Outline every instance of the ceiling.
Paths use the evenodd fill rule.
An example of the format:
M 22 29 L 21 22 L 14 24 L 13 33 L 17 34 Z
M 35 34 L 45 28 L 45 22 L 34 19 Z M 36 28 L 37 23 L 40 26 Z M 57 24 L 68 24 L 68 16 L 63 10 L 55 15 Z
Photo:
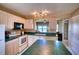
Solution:
M 26 16 L 31 15 L 32 15 L 32 12 L 43 9 L 48 9 L 46 10 L 50 11 L 50 15 L 54 16 L 59 18 L 67 15 L 75 11 L 79 6 L 79 4 L 77 3 L 1 3 L 0 5 L 1 5 L 7 8 L 20 14 L 26 17 Z

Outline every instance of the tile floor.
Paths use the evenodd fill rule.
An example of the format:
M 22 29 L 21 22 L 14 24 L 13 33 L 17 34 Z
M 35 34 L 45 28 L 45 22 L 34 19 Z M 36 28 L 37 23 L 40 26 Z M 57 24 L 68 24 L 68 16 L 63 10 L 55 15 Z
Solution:
M 45 38 L 41 38 L 35 42 L 32 46 L 25 51 L 22 55 L 71 55 L 71 54 L 66 48 L 61 41 L 53 40 L 47 40 L 46 37 Z

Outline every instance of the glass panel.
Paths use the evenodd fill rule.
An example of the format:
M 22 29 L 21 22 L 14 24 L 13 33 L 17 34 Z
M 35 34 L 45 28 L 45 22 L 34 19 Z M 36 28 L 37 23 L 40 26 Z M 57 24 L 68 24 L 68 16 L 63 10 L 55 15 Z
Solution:
M 47 28 L 47 26 L 43 26 L 43 28 Z
M 47 25 L 44 25 L 43 28 L 43 32 L 47 32 Z
M 38 28 L 42 28 L 42 26 L 38 26 Z
M 47 28 L 43 28 L 43 32 L 47 32 Z
M 42 32 L 42 26 L 38 25 L 38 31 Z
M 42 32 L 42 28 L 39 28 L 38 31 Z
M 47 32 L 48 28 L 48 26 L 44 24 L 45 25 L 39 25 L 37 26 L 37 30 L 41 32 Z

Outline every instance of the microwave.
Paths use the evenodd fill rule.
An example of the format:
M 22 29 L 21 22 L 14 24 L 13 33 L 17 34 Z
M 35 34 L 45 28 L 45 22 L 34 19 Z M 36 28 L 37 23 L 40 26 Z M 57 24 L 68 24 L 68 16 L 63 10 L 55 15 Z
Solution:
M 24 29 L 24 24 L 22 23 L 14 22 L 14 29 Z

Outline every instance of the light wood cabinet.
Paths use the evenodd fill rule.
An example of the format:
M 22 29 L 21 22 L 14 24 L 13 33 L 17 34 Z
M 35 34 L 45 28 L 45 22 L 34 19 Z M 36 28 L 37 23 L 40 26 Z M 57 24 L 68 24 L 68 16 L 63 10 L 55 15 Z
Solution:
M 15 55 L 21 52 L 28 47 L 30 47 L 33 43 L 34 45 L 34 41 L 35 42 L 38 40 L 39 36 L 27 35 L 23 36 L 20 37 L 7 42 L 6 42 L 5 46 L 6 44 L 5 49 L 6 56 L 7 55 Z M 23 39 L 26 38 L 26 40 L 22 45 L 21 42 L 22 44 L 22 39 Z
M 38 36 L 28 35 L 28 45 L 29 47 L 35 42 L 38 40 Z
M 33 37 L 29 35 L 28 36 L 28 46 L 30 47 L 31 46 L 33 42 L 32 43 Z
M 15 22 L 23 23 L 25 25 L 26 21 L 25 19 L 17 16 L 4 11 L 0 10 L 0 24 L 4 24 L 7 30 L 9 29 L 13 29 L 14 25 L 14 21 Z M 23 27 L 25 28 L 26 26 Z
M 18 38 L 16 39 L 14 39 L 10 41 L 6 42 L 5 50 L 7 51 L 5 51 L 6 55 L 16 55 L 18 53 L 19 49 L 19 47 Z

